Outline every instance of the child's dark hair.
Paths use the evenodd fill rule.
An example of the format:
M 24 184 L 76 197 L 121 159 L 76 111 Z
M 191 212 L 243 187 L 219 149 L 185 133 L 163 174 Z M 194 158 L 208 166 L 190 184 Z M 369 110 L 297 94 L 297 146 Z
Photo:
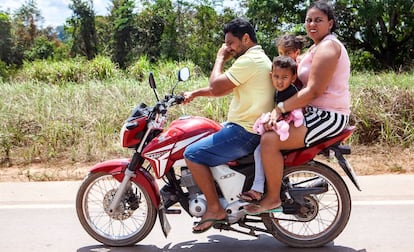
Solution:
M 291 70 L 292 74 L 296 74 L 297 70 L 297 66 L 296 63 L 291 57 L 287 56 L 278 56 L 273 58 L 272 70 L 277 67 L 282 68 L 287 68 Z
M 279 37 L 276 40 L 276 46 L 277 48 L 281 47 L 288 51 L 292 50 L 293 51 L 302 50 L 306 45 L 307 47 L 307 39 L 303 36 L 297 35 L 299 36 L 297 36 L 293 34 L 286 34 Z
M 235 18 L 224 26 L 223 32 L 225 34 L 229 32 L 233 35 L 241 40 L 243 36 L 247 33 L 252 41 L 257 44 L 257 40 L 256 33 L 252 25 L 247 21 L 241 18 Z

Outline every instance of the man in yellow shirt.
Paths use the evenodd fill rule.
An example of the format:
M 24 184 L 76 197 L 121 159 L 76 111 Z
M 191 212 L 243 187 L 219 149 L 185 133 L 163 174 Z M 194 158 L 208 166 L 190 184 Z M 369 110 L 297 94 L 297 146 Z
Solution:
M 225 42 L 218 51 L 213 69 L 209 79 L 209 86 L 184 93 L 185 102 L 189 102 L 196 97 L 201 96 L 219 97 L 233 93 L 232 99 L 226 121 L 221 130 L 190 145 L 186 150 L 184 154 L 187 165 L 200 189 L 205 195 L 207 203 L 207 210 L 198 225 L 193 228 L 193 233 L 200 233 L 207 230 L 216 223 L 224 222 L 227 216 L 225 211 L 220 204 L 215 188 L 212 174 L 209 168 L 237 159 L 253 152 L 260 142 L 260 136 L 253 131 L 254 122 L 262 113 L 273 110 L 274 104 L 273 97 L 274 91 L 269 74 L 271 70 L 271 61 L 258 44 L 254 29 L 250 23 L 243 19 L 237 18 L 224 25 Z M 228 70 L 224 71 L 224 63 L 233 58 L 236 60 Z

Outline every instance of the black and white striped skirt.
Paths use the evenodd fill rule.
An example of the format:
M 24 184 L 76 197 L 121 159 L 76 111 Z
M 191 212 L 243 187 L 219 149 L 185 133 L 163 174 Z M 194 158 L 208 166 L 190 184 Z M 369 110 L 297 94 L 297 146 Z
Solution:
M 305 117 L 305 125 L 308 129 L 305 138 L 304 142 L 307 147 L 325 138 L 332 137 L 342 132 L 349 123 L 349 115 L 346 115 L 334 112 L 326 111 L 311 106 L 305 107 L 304 119 Z

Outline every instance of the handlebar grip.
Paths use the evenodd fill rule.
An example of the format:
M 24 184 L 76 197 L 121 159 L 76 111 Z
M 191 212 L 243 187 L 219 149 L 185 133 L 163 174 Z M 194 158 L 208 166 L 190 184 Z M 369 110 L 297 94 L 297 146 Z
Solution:
M 180 104 L 184 102 L 185 98 L 185 97 L 181 95 L 177 95 L 175 99 L 176 99 L 177 104 Z

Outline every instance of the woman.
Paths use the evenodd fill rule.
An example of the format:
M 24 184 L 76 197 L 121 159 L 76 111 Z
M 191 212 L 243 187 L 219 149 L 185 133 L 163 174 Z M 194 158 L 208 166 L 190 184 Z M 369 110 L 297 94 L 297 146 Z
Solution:
M 266 131 L 261 138 L 261 155 L 267 182 L 267 192 L 263 199 L 257 204 L 250 204 L 244 207 L 247 214 L 255 215 L 263 213 L 282 211 L 281 206 L 280 192 L 284 161 L 280 150 L 295 149 L 310 145 L 321 139 L 339 134 L 348 125 L 350 110 L 350 95 L 348 82 L 350 74 L 350 64 L 347 52 L 343 45 L 332 33 L 335 29 L 334 13 L 330 5 L 323 1 L 317 1 L 308 8 L 305 21 L 305 25 L 307 33 L 314 43 L 303 57 L 298 66 L 298 77 L 304 86 L 298 93 L 285 101 L 278 103 L 272 114 L 270 120 L 263 125 Z M 304 125 L 299 127 L 290 127 L 289 134 L 294 137 L 290 137 L 285 141 L 281 141 L 277 134 L 270 129 L 276 124 L 276 120 L 280 114 L 288 112 L 305 106 L 305 114 Z

